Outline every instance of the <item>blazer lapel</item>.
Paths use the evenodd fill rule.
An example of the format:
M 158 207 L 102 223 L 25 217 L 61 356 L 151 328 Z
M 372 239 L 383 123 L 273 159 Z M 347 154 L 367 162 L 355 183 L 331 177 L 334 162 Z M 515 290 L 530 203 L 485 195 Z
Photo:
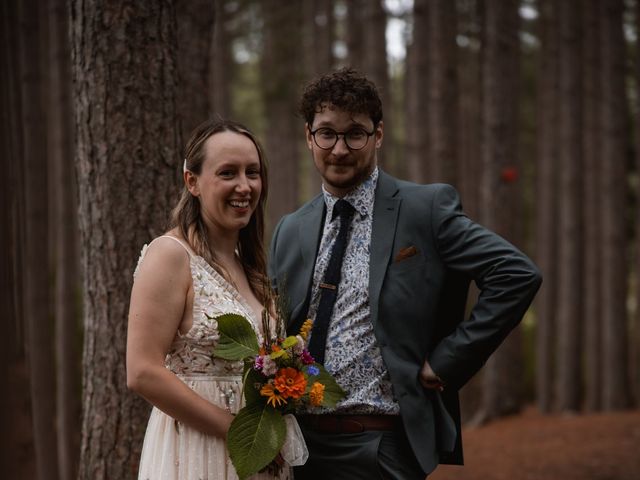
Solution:
M 325 203 L 321 194 L 310 205 L 303 218 L 299 221 L 298 232 L 298 244 L 300 248 L 303 261 L 301 262 L 299 274 L 295 278 L 300 281 L 300 288 L 295 287 L 296 297 L 291 299 L 294 305 L 291 311 L 291 318 L 296 325 L 300 315 L 306 315 L 306 309 L 308 309 L 308 300 L 317 253 L 324 223 Z
M 370 308 L 370 317 L 374 327 L 377 321 L 379 298 L 381 289 L 391 254 L 396 230 L 398 214 L 402 198 L 396 196 L 398 189 L 394 180 L 383 172 L 379 170 L 379 175 L 374 204 L 370 254 L 369 290 Z

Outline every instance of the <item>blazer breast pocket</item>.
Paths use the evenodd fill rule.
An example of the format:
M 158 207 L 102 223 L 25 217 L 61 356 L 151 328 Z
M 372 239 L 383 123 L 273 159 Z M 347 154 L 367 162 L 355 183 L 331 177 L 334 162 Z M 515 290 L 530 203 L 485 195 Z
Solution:
M 410 246 L 401 249 L 393 255 L 392 263 L 389 267 L 389 273 L 397 273 L 410 271 L 416 269 L 426 269 L 426 259 L 418 249 L 414 246 Z

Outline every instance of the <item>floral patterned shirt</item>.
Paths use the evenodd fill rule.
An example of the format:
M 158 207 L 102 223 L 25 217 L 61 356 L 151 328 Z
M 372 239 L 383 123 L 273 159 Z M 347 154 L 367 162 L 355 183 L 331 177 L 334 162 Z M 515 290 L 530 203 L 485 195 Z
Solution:
M 341 272 L 341 278 L 328 332 L 325 354 L 325 366 L 345 391 L 347 396 L 337 405 L 336 411 L 345 414 L 399 414 L 399 407 L 393 395 L 391 382 L 377 343 L 370 318 L 369 293 L 369 264 L 373 209 L 378 173 L 377 167 L 364 182 L 344 197 L 356 210 L 351 224 Z M 327 192 L 323 185 L 323 195 L 327 207 L 324 228 L 314 272 L 311 300 L 308 317 L 314 320 L 320 300 L 319 285 L 328 264 L 332 246 L 337 236 L 340 222 L 338 216 L 332 221 L 333 208 L 338 198 Z

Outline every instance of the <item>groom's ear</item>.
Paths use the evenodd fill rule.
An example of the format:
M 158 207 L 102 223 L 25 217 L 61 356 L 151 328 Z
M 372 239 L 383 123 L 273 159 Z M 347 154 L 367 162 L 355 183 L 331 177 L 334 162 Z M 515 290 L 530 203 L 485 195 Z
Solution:
M 376 148 L 380 148 L 382 146 L 383 136 L 383 121 L 381 120 L 376 128 L 375 137 L 376 144 Z
M 307 143 L 308 149 L 311 150 L 313 149 L 313 138 L 310 132 L 311 132 L 311 126 L 307 123 L 305 121 L 304 131 L 305 129 L 305 135 Z

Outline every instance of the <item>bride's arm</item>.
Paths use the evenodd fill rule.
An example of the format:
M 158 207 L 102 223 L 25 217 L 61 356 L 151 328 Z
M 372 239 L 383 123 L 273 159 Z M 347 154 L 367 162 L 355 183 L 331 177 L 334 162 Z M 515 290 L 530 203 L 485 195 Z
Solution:
M 233 417 L 230 413 L 199 396 L 164 366 L 164 360 L 183 318 L 187 295 L 192 283 L 188 256 L 182 247 L 168 239 L 160 239 L 150 246 L 139 268 L 132 290 L 129 314 L 126 362 L 127 368 L 127 386 L 164 412 L 179 421 L 210 435 L 225 438 Z

